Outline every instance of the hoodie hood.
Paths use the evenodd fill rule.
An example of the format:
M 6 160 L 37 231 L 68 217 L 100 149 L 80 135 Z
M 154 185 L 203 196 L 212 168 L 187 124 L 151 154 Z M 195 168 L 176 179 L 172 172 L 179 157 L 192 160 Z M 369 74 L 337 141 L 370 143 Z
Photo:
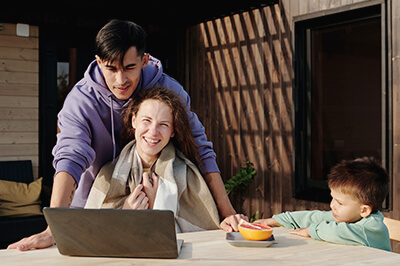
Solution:
M 116 97 L 108 88 L 104 79 L 102 71 L 98 65 L 96 60 L 92 61 L 84 75 L 83 82 L 87 82 L 87 85 L 93 89 L 95 93 L 97 98 L 105 103 L 110 108 L 111 116 L 111 129 L 113 145 L 113 163 L 116 157 L 116 153 L 115 126 L 114 119 L 120 120 L 119 118 L 115 118 L 115 113 L 120 114 L 123 108 L 127 106 L 132 99 L 137 93 L 143 89 L 150 88 L 157 84 L 162 75 L 162 65 L 160 61 L 150 55 L 148 64 L 145 68 L 141 70 L 140 79 L 137 87 L 131 97 L 127 100 L 121 100 Z

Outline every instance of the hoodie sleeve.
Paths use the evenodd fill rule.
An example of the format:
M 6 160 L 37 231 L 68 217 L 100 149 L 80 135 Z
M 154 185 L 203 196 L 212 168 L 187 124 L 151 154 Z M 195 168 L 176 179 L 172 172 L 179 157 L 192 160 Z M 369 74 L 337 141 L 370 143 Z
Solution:
M 207 136 L 205 132 L 205 128 L 199 120 L 198 116 L 190 110 L 191 103 L 189 95 L 177 81 L 170 77 L 165 74 L 164 73 L 161 79 L 160 78 L 159 84 L 164 86 L 175 91 L 182 99 L 184 101 L 192 130 L 193 136 L 196 142 L 199 147 L 199 153 L 201 164 L 199 168 L 203 174 L 215 172 L 220 172 L 216 162 L 216 155 L 214 151 L 212 142 L 207 140 Z
M 77 96 L 76 93 L 71 93 L 66 99 L 63 107 L 58 116 L 58 125 L 60 132 L 57 136 L 57 142 L 53 150 L 53 154 L 54 158 L 53 163 L 56 173 L 64 171 L 72 175 L 78 185 L 81 175 L 89 166 L 93 161 L 95 157 L 95 152 L 91 146 L 91 133 L 88 121 L 85 117 L 86 112 L 87 114 L 86 106 L 82 100 L 82 96 Z

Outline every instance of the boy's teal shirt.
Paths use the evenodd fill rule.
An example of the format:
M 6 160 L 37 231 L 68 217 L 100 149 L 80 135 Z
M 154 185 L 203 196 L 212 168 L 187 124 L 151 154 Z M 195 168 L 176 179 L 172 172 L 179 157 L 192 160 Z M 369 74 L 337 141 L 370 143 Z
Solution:
M 309 227 L 309 234 L 314 239 L 340 244 L 345 244 L 362 245 L 389 251 L 391 251 L 391 247 L 388 230 L 383 222 L 384 216 L 379 211 L 368 216 L 355 223 L 344 223 L 346 222 L 337 223 L 334 218 L 331 211 L 298 211 L 294 212 L 286 212 L 273 216 L 277 221 L 285 227 L 294 229 L 301 228 L 305 228 Z

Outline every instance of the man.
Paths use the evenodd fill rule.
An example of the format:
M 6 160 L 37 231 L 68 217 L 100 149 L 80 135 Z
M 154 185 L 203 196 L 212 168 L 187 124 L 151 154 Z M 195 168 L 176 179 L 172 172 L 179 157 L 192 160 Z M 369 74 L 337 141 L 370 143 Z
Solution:
M 145 42 L 146 34 L 141 27 L 132 22 L 112 20 L 99 31 L 95 41 L 96 60 L 91 63 L 82 80 L 76 84 L 67 97 L 63 107 L 58 116 L 60 132 L 57 136 L 57 143 L 53 150 L 54 159 L 53 164 L 56 170 L 50 207 L 83 207 L 95 178 L 100 168 L 107 162 L 115 159 L 121 149 L 119 141 L 119 134 L 122 123 L 121 118 L 121 112 L 138 91 L 158 85 L 166 87 L 178 93 L 187 105 L 187 109 L 194 138 L 199 147 L 200 158 L 204 177 L 215 199 L 220 215 L 226 219 L 220 224 L 221 228 L 228 231 L 237 230 L 237 225 L 242 215 L 236 214 L 228 198 L 215 160 L 216 156 L 212 148 L 212 143 L 207 141 L 204 128 L 196 115 L 190 111 L 190 98 L 179 83 L 164 73 L 160 61 L 145 53 Z M 43 232 L 21 240 L 7 247 L 16 248 L 22 251 L 37 248 L 45 248 L 55 244 L 50 229 L 48 228 Z

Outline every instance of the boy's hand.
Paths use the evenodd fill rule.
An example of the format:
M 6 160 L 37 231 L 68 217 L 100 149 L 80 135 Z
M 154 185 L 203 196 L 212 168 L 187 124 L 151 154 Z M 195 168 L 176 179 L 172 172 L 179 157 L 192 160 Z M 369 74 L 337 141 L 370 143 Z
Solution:
M 254 220 L 254 224 L 265 224 L 269 226 L 283 226 L 280 223 L 279 224 L 275 218 L 269 218 L 267 219 L 259 219 L 255 221 Z
M 309 227 L 305 228 L 299 228 L 294 230 L 288 233 L 295 235 L 301 236 L 304 237 L 310 237 L 309 232 Z

